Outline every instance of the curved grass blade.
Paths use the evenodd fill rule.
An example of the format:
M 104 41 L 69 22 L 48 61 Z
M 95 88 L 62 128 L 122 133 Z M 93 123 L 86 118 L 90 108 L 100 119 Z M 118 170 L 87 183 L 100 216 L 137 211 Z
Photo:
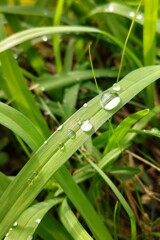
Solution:
M 40 27 L 32 29 L 22 31 L 11 36 L 5 39 L 0 42 L 0 52 L 2 52 L 15 46 L 25 41 L 30 40 L 34 38 L 39 37 L 44 35 L 60 33 L 66 33 L 66 34 L 74 32 L 79 33 L 97 33 L 106 37 L 110 39 L 115 43 L 122 48 L 123 48 L 123 43 L 109 33 L 100 30 L 92 27 L 72 26 L 73 27 L 67 26 L 59 26 L 57 27 Z M 130 49 L 126 48 L 126 53 L 134 60 L 138 67 L 140 67 L 143 65 L 142 64 L 136 56 Z
M 160 66 L 151 66 L 138 69 L 125 76 L 119 83 L 122 90 L 119 94 L 121 100 L 117 108 L 107 111 L 101 107 L 100 101 L 104 93 L 97 96 L 90 101 L 87 108 L 83 107 L 65 122 L 60 130 L 55 132 L 38 150 L 31 158 L 5 191 L 0 200 L 0 226 L 1 230 L 0 234 L 0 238 L 2 238 L 8 229 L 10 225 L 14 223 L 19 216 L 38 194 L 48 180 L 67 160 L 100 126 L 124 105 L 131 100 L 131 99 L 148 85 L 158 79 L 160 74 Z M 83 121 L 88 120 L 90 121 L 92 128 L 90 132 L 84 132 L 78 124 L 79 120 Z M 68 128 L 75 132 L 75 139 L 69 138 L 67 134 Z M 103 233 L 100 239 L 104 239 Z M 62 142 L 63 147 L 58 144 Z M 112 88 L 111 88 L 106 91 L 112 91 Z M 138 82 L 134 80 L 138 78 Z M 110 236 L 108 239 L 112 239 Z
M 38 88 L 41 89 L 42 88 L 46 90 L 51 90 L 62 87 L 77 83 L 91 79 L 93 76 L 92 71 L 90 70 L 83 70 L 79 71 L 74 71 L 68 72 L 65 74 L 59 74 L 52 76 L 48 76 L 36 78 L 35 81 L 39 83 L 39 84 Z M 118 72 L 117 70 L 113 69 L 96 69 L 98 70 L 94 70 L 95 76 L 96 78 L 107 77 L 105 76 L 112 77 L 116 77 Z
M 127 133 L 133 124 L 139 120 L 141 118 L 145 116 L 150 112 L 148 111 L 150 110 L 147 109 L 137 112 L 126 118 L 121 122 L 115 130 L 113 130 L 113 134 L 110 138 L 104 151 L 104 155 L 105 154 L 109 152 L 115 148 L 118 147 L 117 145 L 121 146 L 122 141 L 124 137 Z
M 60 218 L 63 224 L 67 230 L 71 235 L 74 239 L 79 240 L 93 240 L 93 239 L 86 231 L 80 223 L 70 208 L 66 200 L 67 199 L 64 199 L 61 205 L 59 213 Z
M 26 144 L 34 151 L 38 150 L 37 149 L 44 141 L 45 140 L 36 129 L 33 124 L 28 118 L 18 111 L 4 103 L 0 102 L 0 123 L 2 124 L 11 130 L 15 129 L 14 130 L 14 133 L 21 137 Z
M 54 206 L 58 204 L 63 200 L 61 199 L 55 199 L 57 198 L 50 200 L 38 203 L 30 207 L 22 213 L 20 217 L 18 219 L 9 230 L 7 234 L 6 235 L 5 240 L 18 239 L 32 239 L 35 231 L 45 214 Z

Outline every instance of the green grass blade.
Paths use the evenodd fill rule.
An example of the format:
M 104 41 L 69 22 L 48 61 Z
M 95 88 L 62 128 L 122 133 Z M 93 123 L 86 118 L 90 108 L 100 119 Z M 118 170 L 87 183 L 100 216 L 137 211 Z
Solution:
M 39 84 L 38 88 L 40 89 L 42 88 L 46 90 L 51 90 L 68 86 L 76 83 L 76 82 L 78 83 L 82 81 L 90 80 L 93 77 L 92 72 L 91 70 L 77 70 L 75 71 L 68 72 L 65 74 L 58 74 L 53 76 L 49 76 L 41 77 L 35 79 Z M 117 75 L 117 70 L 111 69 L 98 69 L 94 70 L 96 79 L 97 78 L 106 77 L 116 77 Z
M 131 127 L 136 122 L 141 118 L 145 116 L 150 112 L 148 111 L 150 110 L 147 109 L 137 112 L 126 118 L 121 122 L 115 130 L 113 130 L 113 134 L 110 138 L 105 149 L 104 154 L 111 151 L 112 150 L 117 147 L 122 145 L 122 143 L 123 139 Z
M 126 211 L 130 219 L 131 225 L 131 240 L 135 240 L 136 238 L 136 222 L 134 214 L 132 210 L 123 196 L 119 191 L 118 189 L 109 178 L 100 168 L 89 159 L 88 160 L 91 165 L 100 175 L 106 182 L 110 187 L 119 200 L 122 205 Z
M 60 39 L 58 34 L 54 34 L 53 37 L 53 45 L 55 57 L 56 67 L 58 73 L 61 73 L 63 68 L 62 67 L 61 53 L 60 48 Z M 57 3 L 56 11 L 53 21 L 54 26 L 56 26 L 60 25 L 60 21 L 62 13 L 64 2 L 64 0 L 59 0 Z
M 96 28 L 91 27 L 73 26 L 72 27 L 68 26 L 60 26 L 56 27 L 42 27 L 26 30 L 22 31 L 11 36 L 0 42 L 0 52 L 2 52 L 23 42 L 31 39 L 45 35 L 51 34 L 62 33 L 67 33 L 67 34 L 72 32 L 81 33 L 97 33 L 106 37 L 110 39 L 115 43 L 122 48 L 123 48 L 123 43 L 109 33 L 107 32 L 102 31 Z M 141 61 L 136 57 L 136 56 L 130 49 L 126 48 L 126 53 L 134 60 L 138 67 L 141 67 L 142 65 Z
M 44 142 L 45 138 L 42 137 L 33 124 L 28 118 L 18 111 L 11 107 L 1 102 L 0 103 L 0 123 L 2 124 L 11 130 L 17 135 L 22 138 L 25 143 L 34 151 L 36 151 L 39 146 Z
M 63 200 L 61 199 L 55 199 L 57 198 L 50 200 L 38 203 L 25 210 L 9 230 L 7 234 L 6 235 L 5 240 L 14 239 L 29 239 L 33 238 L 33 235 L 35 231 L 45 214 L 54 206 L 58 204 Z
M 47 136 L 49 136 L 49 133 L 47 125 L 42 116 L 39 109 L 35 103 L 35 101 L 28 88 L 26 84 L 21 71 L 19 67 L 10 50 L 7 51 L 0 54 L 0 57 L 4 79 L 1 79 L 0 85 L 1 84 L 4 91 L 11 101 L 13 101 L 13 105 L 19 110 L 26 116 L 28 117 L 28 116 L 42 136 L 44 136 L 44 131 Z M 2 39 L 5 35 L 4 29 L 2 23 L 2 21 L 0 21 L 0 38 Z
M 71 235 L 74 239 L 81 240 L 93 240 L 93 239 L 86 231 L 80 223 L 70 208 L 66 200 L 63 200 L 63 201 L 60 208 L 59 215 L 61 220 L 63 224 L 67 230 Z
M 144 19 L 143 38 L 143 51 L 144 65 L 146 66 L 155 64 L 156 54 L 156 30 L 158 15 L 159 0 L 155 0 L 149 1 L 151 0 L 145 0 L 144 3 Z M 146 88 L 146 104 L 150 107 L 152 108 L 154 105 L 154 84 L 152 84 Z
M 122 90 L 119 94 L 121 100 L 118 106 L 111 111 L 107 111 L 102 108 L 100 102 L 103 93 L 97 96 L 90 101 L 87 108 L 83 107 L 79 110 L 63 124 L 61 130 L 55 132 L 39 149 L 31 158 L 9 186 L 0 199 L 0 229 L 1 227 L 0 237 L 2 238 L 8 229 L 10 225 L 14 223 L 18 217 L 33 200 L 41 190 L 46 182 L 89 137 L 94 132 L 108 119 L 125 104 L 128 102 L 137 94 L 148 85 L 158 79 L 160 74 L 160 66 L 152 66 L 141 68 L 132 72 L 123 78 L 119 83 Z M 80 119 L 82 121 L 89 120 L 93 126 L 92 131 L 88 133 L 83 131 L 76 121 Z M 70 129 L 75 132 L 75 139 L 68 138 L 67 132 Z M 138 78 L 138 82 L 134 80 Z M 108 91 L 112 91 L 111 87 Z M 60 143 L 64 145 L 59 145 Z

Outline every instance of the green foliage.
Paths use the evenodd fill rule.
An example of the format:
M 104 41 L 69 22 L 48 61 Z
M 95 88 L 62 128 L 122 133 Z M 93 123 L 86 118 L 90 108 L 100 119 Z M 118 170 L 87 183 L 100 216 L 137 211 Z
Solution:
M 158 91 L 160 82 L 154 83 L 160 77 L 160 69 L 158 57 L 159 51 L 156 40 L 159 36 L 160 31 L 158 15 L 159 1 L 123 1 L 84 1 L 35 1 L 29 6 L 23 1 L 14 1 L 11 6 L 8 0 L 0 4 L 0 116 L 0 179 L 0 239 L 41 239 L 50 240 L 95 239 L 99 240 L 128 239 L 150 239 L 160 235 L 157 200 L 157 192 L 158 184 L 154 179 L 158 177 L 159 169 L 159 141 L 160 135 L 158 114 L 160 110 Z

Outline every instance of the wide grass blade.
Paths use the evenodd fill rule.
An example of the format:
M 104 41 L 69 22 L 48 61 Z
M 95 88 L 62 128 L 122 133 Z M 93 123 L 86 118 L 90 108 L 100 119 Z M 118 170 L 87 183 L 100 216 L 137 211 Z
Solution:
M 41 190 L 46 182 L 89 137 L 93 133 L 108 119 L 119 109 L 143 89 L 148 85 L 158 79 L 160 74 L 160 66 L 152 66 L 138 69 L 125 76 L 119 83 L 120 87 L 123 90 L 119 93 L 120 101 L 118 106 L 112 110 L 107 111 L 101 107 L 100 101 L 103 96 L 103 93 L 92 99 L 88 104 L 87 108 L 82 107 L 64 123 L 60 130 L 58 130 L 41 146 L 11 183 L 0 199 L 0 225 L 1 229 L 0 236 L 1 237 L 5 234 L 11 224 L 13 224 L 19 216 L 33 200 Z M 90 132 L 83 131 L 79 125 L 79 121 L 85 121 L 88 120 L 91 124 L 92 128 Z M 67 133 L 70 128 L 73 132 L 74 130 L 75 138 L 73 139 L 68 137 Z M 112 87 L 106 91 L 113 91 Z M 104 237 L 102 233 L 101 240 Z M 134 80 L 138 78 L 138 82 Z M 112 239 L 110 236 L 108 239 Z
M 81 240 L 93 240 L 93 239 L 87 232 L 80 223 L 70 208 L 66 200 L 67 199 L 64 199 L 61 205 L 59 213 L 60 218 L 63 224 L 67 230 L 71 235 L 74 239 Z
M 35 231 L 45 214 L 54 206 L 58 204 L 63 200 L 61 199 L 55 199 L 57 198 L 50 200 L 38 203 L 25 210 L 9 230 L 7 234 L 6 235 L 5 240 L 16 239 L 32 239 Z

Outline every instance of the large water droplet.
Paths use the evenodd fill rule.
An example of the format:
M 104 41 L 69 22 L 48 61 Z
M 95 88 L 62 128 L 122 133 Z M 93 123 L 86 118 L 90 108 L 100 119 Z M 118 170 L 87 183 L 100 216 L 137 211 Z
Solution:
M 115 91 L 120 91 L 121 89 L 120 85 L 118 83 L 114 83 L 112 89 Z
M 57 131 L 58 131 L 62 130 L 63 126 L 64 125 L 60 125 L 57 129 Z
M 70 139 L 75 139 L 76 138 L 76 134 L 73 130 L 69 129 L 68 128 L 67 135 Z
M 106 110 L 112 110 L 118 106 L 120 102 L 120 97 L 115 93 L 113 93 L 107 92 L 103 94 L 100 101 L 101 106 Z
M 82 131 L 87 132 L 91 131 L 93 127 L 92 123 L 88 120 L 87 120 L 83 122 L 81 126 Z
M 59 148 L 61 151 L 65 150 L 65 146 L 64 143 L 59 143 Z

